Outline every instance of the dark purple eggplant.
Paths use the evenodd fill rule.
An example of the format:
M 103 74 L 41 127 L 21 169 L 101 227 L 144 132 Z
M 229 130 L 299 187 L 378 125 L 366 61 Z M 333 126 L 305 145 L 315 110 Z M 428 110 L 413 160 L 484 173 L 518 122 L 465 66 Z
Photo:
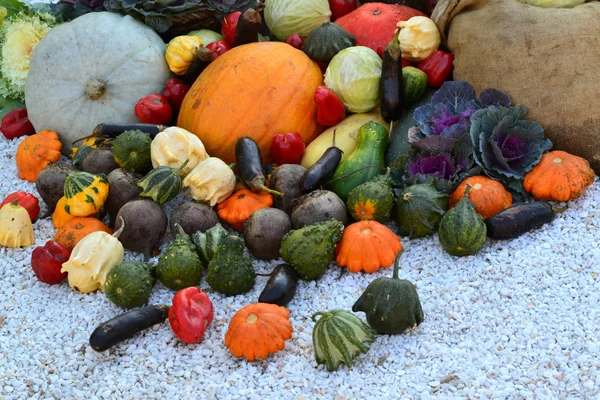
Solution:
M 239 176 L 245 186 L 255 192 L 264 191 L 274 195 L 282 196 L 282 193 L 270 189 L 265 186 L 266 179 L 262 163 L 262 155 L 257 143 L 252 138 L 246 137 L 239 138 L 235 145 L 236 164 Z
M 535 202 L 520 204 L 512 206 L 490 217 L 485 221 L 487 230 L 487 236 L 496 240 L 503 240 L 516 238 L 529 231 L 540 227 L 545 224 L 554 220 L 557 212 L 561 212 L 567 209 L 554 209 L 550 203 L 540 201 Z
M 281 306 L 286 306 L 293 298 L 296 292 L 298 281 L 298 276 L 295 270 L 289 265 L 284 263 L 276 266 L 259 297 L 258 302 L 274 304 Z
M 106 350 L 123 341 L 132 337 L 140 332 L 166 320 L 167 319 L 170 306 L 166 305 L 154 305 L 133 310 L 120 315 L 99 325 L 92 333 L 89 340 L 90 346 L 95 350 L 101 352 Z
M 197 53 L 196 57 L 190 66 L 185 74 L 179 77 L 185 84 L 193 85 L 199 76 L 204 70 L 213 60 L 213 54 L 208 48 L 204 47 Z
M 313 165 L 306 170 L 299 183 L 301 193 L 308 193 L 325 185 L 334 174 L 341 160 L 343 154 L 342 150 L 335 146 L 335 136 L 336 132 L 334 129 L 333 143 Z
M 97 137 L 115 138 L 119 135 L 128 130 L 139 130 L 145 133 L 149 133 L 153 139 L 159 132 L 161 132 L 169 126 L 139 123 L 135 124 L 123 124 L 101 123 L 94 128 L 92 136 Z
M 257 10 L 253 9 L 249 9 L 243 12 L 238 21 L 236 29 L 234 46 L 238 46 L 255 42 L 258 42 L 258 36 L 262 23 L 261 12 L 264 8 L 264 4 L 261 3 Z
M 404 82 L 402 72 L 402 61 L 400 43 L 398 39 L 398 35 L 396 35 L 393 40 L 389 42 L 385 49 L 383 58 L 380 84 L 381 100 L 381 114 L 384 120 L 389 123 L 400 120 L 403 111 L 404 101 Z

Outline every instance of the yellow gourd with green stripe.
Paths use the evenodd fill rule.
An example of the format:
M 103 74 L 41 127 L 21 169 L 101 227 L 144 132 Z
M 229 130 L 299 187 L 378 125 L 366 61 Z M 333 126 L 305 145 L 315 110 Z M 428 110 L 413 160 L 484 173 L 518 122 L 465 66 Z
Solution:
M 64 187 L 64 194 L 66 198 L 66 203 L 63 209 L 70 215 L 82 217 L 89 216 L 98 212 L 103 205 L 107 197 L 109 186 L 107 177 L 103 174 L 94 175 L 86 172 L 76 172 L 67 176 Z

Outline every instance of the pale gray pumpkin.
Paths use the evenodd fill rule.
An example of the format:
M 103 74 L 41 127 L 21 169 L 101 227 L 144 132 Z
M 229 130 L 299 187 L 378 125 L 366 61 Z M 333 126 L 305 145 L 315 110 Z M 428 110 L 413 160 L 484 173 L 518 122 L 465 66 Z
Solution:
M 25 96 L 29 118 L 37 131 L 45 129 L 58 131 L 63 146 L 62 151 L 66 156 L 70 151 L 73 141 L 92 134 L 93 128 L 100 123 L 132 123 L 139 122 L 134 112 L 135 105 L 142 98 L 153 93 L 161 93 L 164 85 L 171 75 L 164 58 L 166 44 L 152 29 L 130 17 L 108 12 L 88 13 L 53 29 L 39 42 L 32 56 L 26 83 Z

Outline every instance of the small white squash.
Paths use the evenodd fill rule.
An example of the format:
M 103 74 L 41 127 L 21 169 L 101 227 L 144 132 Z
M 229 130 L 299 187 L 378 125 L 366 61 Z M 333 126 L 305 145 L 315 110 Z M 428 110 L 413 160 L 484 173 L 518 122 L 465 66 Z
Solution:
M 178 174 L 182 177 L 187 176 L 199 163 L 209 157 L 201 140 L 195 135 L 182 128 L 176 127 L 170 127 L 156 135 L 151 144 L 151 154 L 152 164 L 154 168 L 165 166 L 175 169 L 179 168 L 187 159 L 188 163 Z
M 187 193 L 192 195 L 193 199 L 207 204 L 212 207 L 228 198 L 234 191 L 236 182 L 236 178 L 232 168 L 219 158 L 209 157 L 197 165 L 186 177 L 183 181 L 183 187 L 189 188 Z
M 93 128 L 100 123 L 132 123 L 139 122 L 134 112 L 134 107 L 141 98 L 153 93 L 161 93 L 164 85 L 171 75 L 164 58 L 166 48 L 164 42 L 152 29 L 130 17 L 108 12 L 97 12 L 87 14 L 52 29 L 40 42 L 33 53 L 26 82 L 25 95 L 29 118 L 37 131 L 45 129 L 57 131 L 63 144 L 63 154 L 67 155 L 72 146 L 72 142 L 82 137 L 92 134 Z

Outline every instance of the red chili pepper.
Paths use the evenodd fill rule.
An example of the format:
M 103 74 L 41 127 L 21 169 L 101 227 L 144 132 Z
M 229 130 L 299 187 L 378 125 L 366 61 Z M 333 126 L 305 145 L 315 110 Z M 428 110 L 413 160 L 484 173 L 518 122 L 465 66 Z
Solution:
M 433 88 L 440 88 L 450 77 L 453 67 L 453 60 L 454 58 L 452 54 L 441 50 L 434 51 L 434 53 L 417 65 L 417 68 L 425 72 L 428 78 L 428 85 Z
M 70 252 L 57 242 L 52 240 L 50 240 L 43 246 L 36 247 L 33 251 L 31 257 L 31 262 L 32 268 L 37 278 L 41 281 L 48 284 L 57 284 L 61 282 L 67 277 L 67 273 L 61 273 L 62 264 L 68 261 L 70 256 Z
M 190 90 L 191 86 L 176 78 L 172 78 L 167 81 L 163 90 L 162 95 L 167 99 L 173 110 L 179 110 L 185 96 L 189 90 Z
M 304 39 L 298 34 L 297 33 L 293 33 L 285 39 L 285 43 L 289 44 L 297 49 L 301 50 L 304 43 Z
M 33 194 L 27 193 L 24 191 L 17 191 L 7 196 L 0 205 L 0 208 L 17 200 L 19 205 L 27 210 L 29 214 L 30 218 L 32 222 L 36 219 L 40 212 L 39 201 Z
M 141 122 L 144 123 L 160 125 L 166 125 L 170 123 L 172 116 L 172 109 L 166 97 L 158 94 L 151 94 L 140 100 L 136 105 L 134 110 L 136 115 Z
M 235 43 L 235 37 L 238 21 L 242 14 L 239 10 L 230 14 L 225 18 L 221 28 L 221 31 L 224 39 L 229 45 L 233 47 Z
M 188 287 L 177 292 L 174 297 L 172 303 L 168 316 L 171 327 L 176 336 L 184 342 L 189 344 L 198 343 L 202 338 L 206 329 L 213 319 L 214 312 L 212 303 L 206 294 L 200 291 L 199 287 Z
M 298 132 L 291 132 L 293 133 L 279 134 L 274 136 L 270 146 L 270 153 L 276 165 L 291 164 L 299 164 L 303 155 L 305 149 L 305 145 L 301 136 Z
M 324 86 L 319 86 L 315 92 L 314 99 L 317 105 L 317 117 L 319 125 L 328 126 L 333 126 L 342 121 L 345 117 L 345 109 L 343 104 L 333 91 Z
M 36 134 L 35 129 L 28 118 L 27 112 L 26 108 L 19 108 L 11 111 L 2 118 L 0 130 L 5 137 L 10 140 L 23 136 Z
M 211 51 L 213 60 L 217 59 L 220 56 L 231 49 L 231 47 L 228 43 L 228 42 L 224 40 L 220 40 L 220 41 L 213 42 L 207 45 L 206 48 Z
M 339 18 L 344 16 L 357 9 L 357 0 L 329 0 L 329 3 L 332 15 L 331 16 L 331 20 L 332 22 Z

